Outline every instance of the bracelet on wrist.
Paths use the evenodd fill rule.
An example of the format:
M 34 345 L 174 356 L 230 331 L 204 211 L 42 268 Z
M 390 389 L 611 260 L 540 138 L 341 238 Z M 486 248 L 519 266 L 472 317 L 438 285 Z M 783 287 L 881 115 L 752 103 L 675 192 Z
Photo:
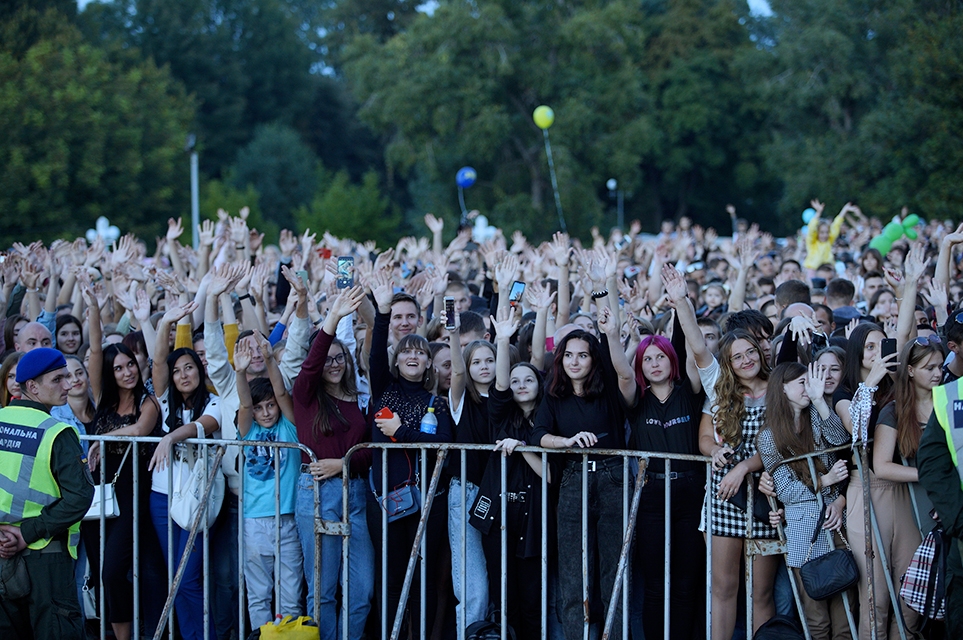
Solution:
M 242 301 L 246 299 L 251 300 L 253 304 L 254 300 L 250 294 L 251 293 L 246 293 L 246 294 L 238 296 L 238 301 Z
M 35 287 L 33 288 L 27 288 L 24 290 L 28 293 L 32 293 L 39 292 L 39 287 Z
M 591 299 L 596 300 L 607 296 L 609 293 L 607 289 L 604 289 L 600 291 L 591 291 Z

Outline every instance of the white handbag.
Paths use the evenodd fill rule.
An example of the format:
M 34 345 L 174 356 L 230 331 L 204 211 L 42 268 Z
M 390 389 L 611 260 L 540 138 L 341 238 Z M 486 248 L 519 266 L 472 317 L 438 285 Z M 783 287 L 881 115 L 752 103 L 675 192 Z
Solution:
M 119 505 L 116 498 L 115 485 L 117 481 L 133 445 L 131 443 L 128 447 L 116 472 L 112 481 L 108 484 L 100 484 L 94 485 L 94 493 L 91 504 L 87 512 L 83 518 L 84 521 L 99 520 L 102 513 L 106 519 L 117 518 L 120 514 Z
M 170 517 L 182 529 L 189 530 L 200 507 L 206 485 L 214 471 L 213 486 L 209 496 L 206 516 L 209 522 L 213 522 L 222 506 L 225 490 L 225 479 L 219 465 L 215 465 L 216 455 L 208 454 L 206 466 L 202 455 L 198 453 L 197 447 L 202 445 L 179 444 L 175 445 L 172 463 Z M 203 427 L 198 424 L 199 438 L 204 438 Z M 203 518 L 200 526 L 204 526 Z

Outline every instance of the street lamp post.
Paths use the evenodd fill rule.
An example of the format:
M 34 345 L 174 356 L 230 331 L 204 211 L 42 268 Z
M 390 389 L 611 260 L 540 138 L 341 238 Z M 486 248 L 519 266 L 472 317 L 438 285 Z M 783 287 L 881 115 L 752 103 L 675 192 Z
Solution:
M 617 179 L 611 178 L 605 183 L 609 191 L 609 199 L 616 199 L 617 205 L 617 227 L 620 229 L 624 229 L 624 210 L 623 191 L 618 188 Z
M 196 138 L 195 134 L 188 134 L 184 150 L 190 154 L 191 205 L 192 235 L 192 241 L 193 247 L 196 251 L 199 246 L 199 237 L 198 233 L 199 221 L 199 190 L 198 167 L 198 154 L 196 150 Z

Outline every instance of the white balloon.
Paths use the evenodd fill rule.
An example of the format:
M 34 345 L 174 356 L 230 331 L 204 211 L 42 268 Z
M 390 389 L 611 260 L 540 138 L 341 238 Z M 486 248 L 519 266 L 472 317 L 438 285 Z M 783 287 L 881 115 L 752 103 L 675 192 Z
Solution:
M 88 229 L 86 233 L 86 238 L 89 243 L 94 243 L 98 235 L 97 231 L 94 229 Z

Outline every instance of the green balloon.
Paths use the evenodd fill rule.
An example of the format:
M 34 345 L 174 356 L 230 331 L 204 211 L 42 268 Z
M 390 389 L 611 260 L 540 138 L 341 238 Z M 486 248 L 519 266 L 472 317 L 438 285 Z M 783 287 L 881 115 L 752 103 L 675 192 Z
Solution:
M 909 214 L 903 221 L 902 226 L 907 229 L 910 227 L 916 226 L 920 220 L 919 216 L 916 214 Z
M 913 228 L 908 227 L 904 229 L 906 237 L 912 240 L 916 240 L 918 236 L 917 231 Z
M 879 251 L 884 256 L 888 253 L 892 245 L 892 241 L 883 235 L 876 235 L 871 241 L 869 245 L 870 247 Z
M 883 230 L 882 235 L 886 237 L 891 243 L 899 239 L 903 234 L 903 228 L 901 224 L 896 222 L 889 222 Z

